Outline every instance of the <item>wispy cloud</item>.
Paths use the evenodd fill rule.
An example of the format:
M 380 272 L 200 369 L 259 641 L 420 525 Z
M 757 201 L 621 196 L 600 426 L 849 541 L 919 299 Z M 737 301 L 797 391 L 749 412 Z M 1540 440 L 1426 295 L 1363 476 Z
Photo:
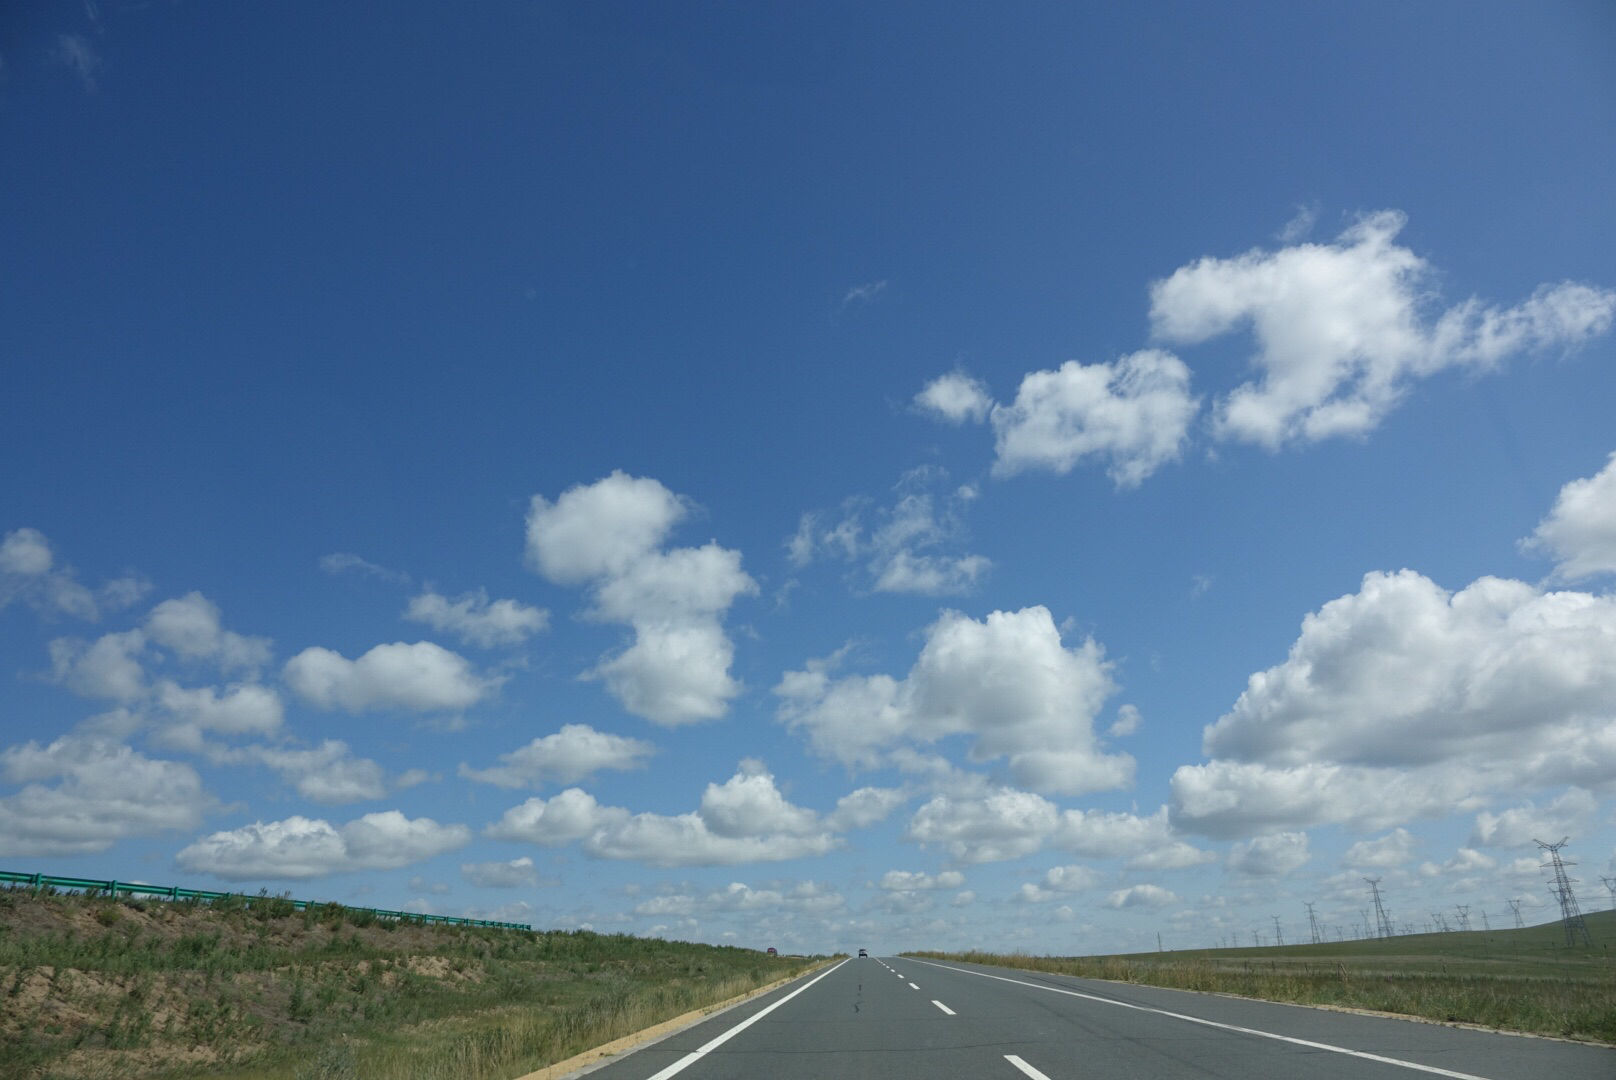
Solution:
M 1281 243 L 1291 245 L 1303 240 L 1310 235 L 1317 221 L 1319 211 L 1318 204 L 1298 205 L 1294 214 L 1277 235 Z
M 53 60 L 71 69 L 78 77 L 86 92 L 94 92 L 97 87 L 96 74 L 102 63 L 101 58 L 85 37 L 74 34 L 60 34 L 50 55 Z
M 957 547 L 964 534 L 963 509 L 977 494 L 970 485 L 959 486 L 951 493 L 929 490 L 943 487 L 948 478 L 946 470 L 933 466 L 910 470 L 898 482 L 893 505 L 871 509 L 868 499 L 855 497 L 843 503 L 839 518 L 812 511 L 801 516 L 797 533 L 785 543 L 793 566 L 801 568 L 821 558 L 866 563 L 876 592 L 947 595 L 971 592 L 992 567 L 991 559 L 975 554 L 958 555 L 936 550 Z
M 887 279 L 883 279 L 858 285 L 850 288 L 844 296 L 842 302 L 843 307 L 856 303 L 871 303 L 887 288 L 888 283 Z
M 321 557 L 319 561 L 320 569 L 326 573 L 336 575 L 347 573 L 357 573 L 396 583 L 409 584 L 411 580 L 409 575 L 401 571 L 396 571 L 372 562 L 352 553 L 332 553 Z

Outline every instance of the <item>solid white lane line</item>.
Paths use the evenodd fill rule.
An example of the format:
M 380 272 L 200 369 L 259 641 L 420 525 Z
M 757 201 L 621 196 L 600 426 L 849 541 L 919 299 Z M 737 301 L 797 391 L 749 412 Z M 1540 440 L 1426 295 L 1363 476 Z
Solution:
M 920 988 L 914 983 L 909 981 L 908 986 L 913 990 L 917 990 Z
M 916 961 L 930 966 L 1046 991 L 1137 1011 L 1149 1013 L 1210 1027 L 1274 1040 L 1313 1049 L 1327 1051 L 1461 1080 L 1490 1080 L 1479 1075 L 1450 1070 L 1348 1048 L 1215 1021 L 1176 1012 L 1114 1000 L 1080 992 L 926 961 Z
M 1032 1080 L 1051 1080 L 1048 1076 L 1016 1055 L 1004 1055 L 1005 1060 Z
M 842 966 L 844 960 L 736 1025 L 652 1076 L 647 1080 L 666 1080 L 680 1072 L 708 1053 L 784 1004 Z
M 931 1003 L 947 1015 L 952 1016 L 956 1015 L 956 1013 L 948 1007 L 939 1001 L 934 999 Z

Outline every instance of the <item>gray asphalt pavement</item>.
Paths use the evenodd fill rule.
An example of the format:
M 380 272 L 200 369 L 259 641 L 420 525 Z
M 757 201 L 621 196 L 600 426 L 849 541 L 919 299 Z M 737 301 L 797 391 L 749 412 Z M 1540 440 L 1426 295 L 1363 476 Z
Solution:
M 1616 1080 L 1616 1050 L 1217 996 L 984 967 L 894 958 L 845 961 L 590 1072 L 590 1080 L 794 1080 L 814 1078 L 879 1078 L 883 1080 L 960 1077 L 988 1080 L 1298 1080 L 1410 1080 L 1441 1075 L 1456 1080 Z

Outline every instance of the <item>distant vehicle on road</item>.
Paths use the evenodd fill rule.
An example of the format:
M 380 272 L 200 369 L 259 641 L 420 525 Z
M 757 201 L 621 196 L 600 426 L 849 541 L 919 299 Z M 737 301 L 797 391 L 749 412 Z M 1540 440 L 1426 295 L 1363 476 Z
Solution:
M 771 946 L 767 948 L 766 953 L 770 956 L 778 956 L 777 948 Z
M 858 951 L 858 956 L 861 958 L 867 958 L 868 954 L 866 948 L 860 948 Z

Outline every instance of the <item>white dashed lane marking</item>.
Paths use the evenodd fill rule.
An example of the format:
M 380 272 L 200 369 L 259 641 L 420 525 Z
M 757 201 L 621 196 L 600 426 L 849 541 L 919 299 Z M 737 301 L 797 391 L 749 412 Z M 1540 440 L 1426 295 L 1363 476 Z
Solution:
M 931 1003 L 947 1015 L 952 1016 L 957 1015 L 954 1011 L 941 1002 L 934 999 Z
M 1048 1076 L 1016 1055 L 1005 1055 L 1005 1060 L 1032 1080 L 1051 1080 Z
M 1078 998 L 1101 1004 L 1165 1017 L 1221 1030 L 1268 1039 L 1321 1051 L 1330 1052 L 1459 1080 L 1489 1080 L 1477 1075 L 1335 1045 L 1217 1021 L 1164 1009 L 1135 1004 L 1059 987 L 1034 983 L 980 971 L 924 961 L 915 961 L 927 965 L 1047 992 Z

